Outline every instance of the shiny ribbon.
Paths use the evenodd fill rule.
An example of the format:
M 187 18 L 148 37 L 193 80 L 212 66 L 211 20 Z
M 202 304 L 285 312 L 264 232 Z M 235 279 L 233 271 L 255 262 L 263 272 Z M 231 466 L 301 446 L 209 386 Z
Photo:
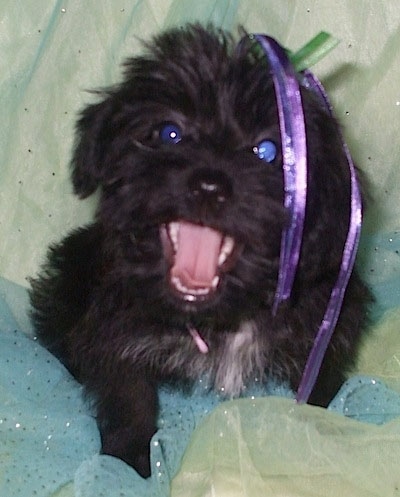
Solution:
M 272 75 L 275 90 L 279 119 L 282 147 L 284 186 L 285 193 L 284 204 L 289 214 L 289 225 L 283 230 L 278 281 L 273 308 L 274 315 L 279 305 L 290 297 L 299 259 L 304 223 L 307 189 L 307 158 L 305 124 L 299 82 L 317 95 L 322 104 L 332 116 L 332 109 L 322 85 L 310 71 L 306 70 L 299 74 L 295 70 L 285 50 L 272 38 L 265 35 L 250 35 L 250 39 L 257 41 L 267 59 Z M 305 367 L 296 397 L 298 403 L 307 402 L 317 379 L 325 353 L 338 320 L 348 282 L 353 269 L 361 230 L 362 213 L 361 198 L 356 171 L 347 146 L 342 136 L 342 142 L 349 166 L 351 181 L 351 206 L 349 227 L 337 280 L 332 290 L 327 307 Z M 312 54 L 314 48 L 325 46 L 319 50 L 318 59 L 338 42 L 324 33 L 320 41 L 309 44 L 303 51 L 291 57 L 296 63 L 296 67 L 301 67 L 307 59 L 316 61 Z
M 356 170 L 346 143 L 341 135 L 342 144 L 350 170 L 351 192 L 350 221 L 337 281 L 331 293 L 324 317 L 318 331 L 310 354 L 308 358 L 296 396 L 297 402 L 302 403 L 307 402 L 317 378 L 325 353 L 339 317 L 345 293 L 354 265 L 361 231 L 362 219 L 362 203 L 360 189 L 358 183 Z M 313 91 L 319 98 L 332 117 L 332 108 L 326 93 L 321 83 L 309 70 L 303 72 L 303 85 Z
M 322 31 L 309 41 L 308 43 L 295 53 L 289 53 L 289 59 L 296 72 L 299 73 L 311 67 L 325 56 L 339 44 L 339 40 L 328 33 Z
M 258 42 L 267 57 L 272 74 L 278 110 L 282 148 L 284 184 L 284 205 L 289 215 L 289 225 L 283 232 L 282 236 L 278 282 L 273 307 L 273 314 L 275 314 L 280 303 L 290 297 L 291 292 L 300 254 L 305 214 L 307 182 L 307 158 L 305 125 L 298 77 L 283 48 L 272 38 L 265 35 L 254 35 L 254 39 Z

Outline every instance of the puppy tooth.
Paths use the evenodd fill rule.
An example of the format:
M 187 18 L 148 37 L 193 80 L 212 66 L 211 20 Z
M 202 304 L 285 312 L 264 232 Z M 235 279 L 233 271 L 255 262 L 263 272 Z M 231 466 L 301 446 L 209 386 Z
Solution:
M 218 265 L 221 266 L 226 260 L 228 256 L 232 253 L 234 246 L 234 241 L 232 237 L 226 236 L 223 243 L 219 257 L 218 261 Z
M 180 224 L 176 222 L 172 222 L 168 224 L 168 232 L 173 245 L 175 250 L 176 251 L 178 244 L 179 225 Z
M 228 255 L 232 253 L 235 243 L 233 238 L 228 236 L 226 236 L 224 240 L 224 246 L 223 248 L 224 250 Z
M 194 297 L 199 296 L 206 295 L 210 292 L 209 288 L 190 289 L 183 285 L 181 281 L 178 277 L 172 277 L 171 282 L 177 290 L 181 293 L 185 295 L 185 298 L 190 299 L 191 295 L 194 299 Z M 217 276 L 213 279 L 211 287 L 215 289 L 219 282 L 219 277 Z
M 227 258 L 227 254 L 222 249 L 219 255 L 218 262 L 218 266 L 221 266 L 225 262 Z

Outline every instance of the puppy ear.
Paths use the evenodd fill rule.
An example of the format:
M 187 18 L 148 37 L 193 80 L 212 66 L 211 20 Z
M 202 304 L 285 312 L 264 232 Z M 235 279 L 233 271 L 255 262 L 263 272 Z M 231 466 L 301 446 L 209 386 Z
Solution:
M 84 109 L 77 124 L 76 131 L 76 139 L 75 146 L 71 163 L 71 178 L 75 194 L 81 198 L 85 198 L 95 192 L 100 185 L 105 172 L 105 152 L 110 139 L 112 123 L 111 123 L 114 107 L 111 97 L 99 103 L 91 105 Z

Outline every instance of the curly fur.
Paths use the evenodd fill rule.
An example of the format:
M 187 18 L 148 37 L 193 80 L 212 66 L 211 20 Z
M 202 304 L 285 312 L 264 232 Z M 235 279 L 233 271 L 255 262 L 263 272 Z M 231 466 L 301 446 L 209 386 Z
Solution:
M 228 395 L 239 395 L 244 385 L 254 379 L 276 376 L 296 389 L 338 271 L 349 222 L 350 186 L 348 167 L 341 143 L 338 125 L 306 90 L 302 89 L 308 147 L 308 192 L 304 238 L 292 295 L 273 318 L 271 308 L 277 283 L 281 234 L 285 221 L 281 156 L 268 165 L 253 153 L 253 147 L 264 137 L 275 141 L 280 148 L 278 117 L 271 77 L 264 63 L 244 48 L 237 49 L 231 36 L 218 30 L 192 25 L 157 36 L 146 48 L 144 55 L 127 60 L 123 82 L 99 94 L 99 102 L 85 108 L 78 123 L 76 144 L 72 162 L 72 180 L 76 195 L 85 198 L 100 188 L 100 199 L 95 220 L 92 225 L 76 230 L 52 248 L 39 276 L 31 282 L 32 315 L 40 340 L 63 361 L 95 400 L 104 453 L 119 456 L 146 477 L 149 473 L 149 440 L 156 430 L 158 382 L 191 382 L 206 375 L 214 388 L 223 388 Z M 179 220 L 209 227 L 233 238 L 239 248 L 229 267 L 223 270 L 218 288 L 205 298 L 187 299 L 170 288 L 170 264 L 163 248 L 160 227 Z M 363 328 L 368 292 L 355 274 L 351 276 L 342 311 L 310 401 L 325 406 L 336 392 L 352 364 Z M 162 142 L 159 129 L 165 121 L 179 124 L 183 138 L 177 145 Z M 194 326 L 210 350 L 201 354 L 187 329 Z

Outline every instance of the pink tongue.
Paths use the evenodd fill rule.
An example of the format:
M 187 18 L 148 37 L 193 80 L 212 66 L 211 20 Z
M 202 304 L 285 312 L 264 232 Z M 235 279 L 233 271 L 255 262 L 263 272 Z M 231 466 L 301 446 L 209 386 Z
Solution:
M 183 285 L 189 289 L 210 288 L 214 279 L 217 274 L 218 261 L 223 235 L 219 232 L 207 227 L 197 225 L 186 222 L 180 222 L 177 249 L 175 256 L 175 262 L 171 272 L 172 277 L 178 278 Z

